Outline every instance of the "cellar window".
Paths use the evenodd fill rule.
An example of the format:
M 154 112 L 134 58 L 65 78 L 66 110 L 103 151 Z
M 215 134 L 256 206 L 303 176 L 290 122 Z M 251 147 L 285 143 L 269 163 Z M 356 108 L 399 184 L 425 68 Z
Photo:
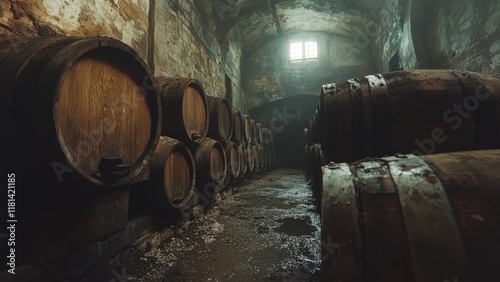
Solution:
M 300 61 L 310 60 L 314 60 L 318 58 L 318 52 L 317 43 L 316 41 L 308 40 L 302 40 L 298 41 L 294 41 L 290 43 L 290 60 L 293 61 L 299 62 Z

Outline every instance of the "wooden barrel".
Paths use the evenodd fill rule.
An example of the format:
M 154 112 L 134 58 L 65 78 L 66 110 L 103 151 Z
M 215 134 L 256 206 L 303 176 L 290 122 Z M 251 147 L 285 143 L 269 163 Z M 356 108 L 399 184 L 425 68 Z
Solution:
M 254 119 L 251 119 L 249 120 L 250 124 L 251 136 L 250 140 L 250 144 L 254 145 L 258 144 L 257 129 L 256 123 Z
M 242 144 L 237 145 L 237 146 L 240 159 L 240 175 L 244 175 L 247 171 L 248 165 L 247 154 L 245 146 Z
M 260 157 L 258 153 L 257 147 L 256 145 L 252 145 L 251 148 L 251 152 L 253 157 L 254 165 L 254 171 L 259 171 L 260 169 Z
M 423 156 L 401 155 L 347 164 L 331 164 L 323 168 L 323 181 L 321 222 L 323 242 L 329 242 L 329 247 L 322 249 L 323 260 L 322 269 L 326 281 L 365 281 L 366 277 L 373 281 L 496 281 L 500 262 L 500 188 L 499 184 L 500 150 L 478 151 Z
M 246 148 L 246 153 L 248 165 L 247 168 L 247 172 L 251 173 L 254 172 L 255 166 L 255 157 L 254 152 L 251 145 L 248 145 Z
M 240 112 L 238 111 L 233 111 L 232 115 L 233 117 L 233 132 L 231 140 L 235 142 L 239 143 L 243 142 L 244 138 L 244 129 L 243 118 Z
M 205 92 L 200 82 L 194 79 L 175 77 L 156 77 L 155 80 L 159 87 L 160 91 L 162 110 L 162 135 L 173 137 L 190 146 L 192 146 L 202 142 L 207 135 L 209 124 L 209 113 L 207 100 Z
M 304 168 L 306 173 L 306 177 L 308 180 L 311 176 L 311 170 L 312 172 L 311 165 L 312 163 L 310 151 L 310 145 L 305 144 L 304 147 Z
M 314 144 L 320 144 L 318 136 L 320 135 L 318 131 L 319 130 L 317 126 L 318 120 L 318 119 L 317 115 L 314 115 L 311 120 L 311 138 L 312 138 L 311 142 Z
M 250 144 L 252 137 L 252 129 L 250 121 L 250 118 L 247 116 L 249 115 L 244 115 L 243 118 L 243 125 L 244 131 L 243 129 L 244 135 L 244 143 L 246 144 Z
M 232 136 L 233 128 L 233 123 L 232 112 L 231 107 L 227 99 L 217 97 L 207 96 L 208 100 L 209 116 L 209 125 L 208 136 L 216 140 L 226 143 L 230 141 Z
M 273 148 L 273 144 L 274 136 L 273 131 L 272 133 L 271 129 L 265 128 L 263 128 L 262 135 L 262 143 L 268 148 Z
M 266 149 L 265 147 L 261 145 L 260 147 L 259 145 L 260 149 L 261 161 L 261 166 L 262 170 L 265 170 L 267 168 L 266 165 Z
M 194 193 L 195 181 L 195 166 L 193 157 L 188 147 L 176 139 L 161 136 L 152 163 L 150 182 L 149 188 L 153 197 L 151 197 L 159 209 L 176 209 L 186 207 Z
M 349 80 L 343 83 L 324 85 L 320 102 L 324 132 L 323 148 L 327 159 L 337 161 L 353 161 L 369 156 L 375 157 L 389 155 L 401 152 L 405 153 L 424 154 L 480 149 L 500 148 L 500 77 L 491 75 L 453 70 L 412 70 L 373 75 Z
M 256 130 L 257 140 L 257 144 L 263 144 L 263 128 L 261 124 L 256 122 Z
M 308 145 L 312 145 L 314 144 L 313 139 L 313 134 L 312 121 L 313 120 L 309 121 L 309 124 L 307 128 L 308 129 L 307 132 L 308 133 L 307 142 Z
M 229 142 L 225 147 L 225 152 L 227 160 L 227 171 L 229 176 L 233 178 L 233 179 L 238 177 L 240 173 L 241 169 L 240 160 L 240 152 L 237 145 L 233 142 Z
M 91 38 L 57 37 L 53 38 L 33 38 L 16 40 L 24 44 L 13 46 L 11 39 L 0 41 L 0 50 L 1 87 L 6 93 L 1 100 L 7 122 L 8 150 L 7 162 L 14 167 L 18 164 L 24 167 L 22 174 L 31 169 L 35 175 L 23 177 L 32 177 L 43 186 L 47 186 L 46 181 L 59 185 L 69 183 L 68 178 L 81 183 L 81 178 L 96 185 L 117 186 L 135 183 L 148 166 L 159 138 L 161 123 L 161 114 L 156 88 L 152 81 L 152 74 L 138 54 L 131 48 L 120 41 L 108 38 Z M 33 164 L 28 169 L 24 169 L 27 159 Z
M 311 154 L 311 165 L 310 163 L 311 171 L 311 178 L 312 180 L 311 185 L 313 190 L 313 194 L 314 198 L 320 199 L 321 195 L 320 193 L 321 191 L 322 171 L 322 167 L 325 163 L 323 153 L 320 144 L 315 144 L 310 146 Z M 318 199 L 318 204 L 320 203 Z
M 263 154 L 262 152 L 263 160 L 263 168 L 266 170 L 268 170 L 270 166 L 269 163 L 269 150 L 268 148 L 263 146 L 262 148 Z
M 196 176 L 197 187 L 202 189 L 205 184 L 210 183 L 214 183 L 221 186 L 225 180 L 227 172 L 226 154 L 224 148 L 220 142 L 210 138 L 205 138 L 197 147 L 195 151 Z
M 257 162 L 257 166 L 260 171 L 262 171 L 264 167 L 263 153 L 263 149 L 261 145 L 257 145 L 255 146 L 256 148 Z
M 272 149 L 270 148 L 266 148 L 266 167 L 267 169 L 271 169 L 272 167 Z

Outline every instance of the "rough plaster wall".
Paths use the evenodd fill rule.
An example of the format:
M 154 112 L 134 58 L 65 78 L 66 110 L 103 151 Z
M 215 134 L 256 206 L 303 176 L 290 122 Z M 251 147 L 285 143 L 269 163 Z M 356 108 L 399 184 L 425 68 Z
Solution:
M 276 100 L 301 94 L 312 95 L 319 95 L 322 84 L 341 81 L 371 73 L 369 48 L 364 45 L 356 45 L 350 37 L 318 32 L 306 34 L 302 33 L 288 34 L 265 44 L 251 54 L 245 57 L 243 79 L 247 105 L 248 109 Z M 302 62 L 290 62 L 289 57 L 289 43 L 291 39 L 303 36 L 317 39 L 319 60 Z
M 444 68 L 456 68 L 472 71 L 494 73 L 500 73 L 500 1 L 494 0 L 442 0 L 437 3 L 430 20 L 429 41 L 430 53 L 437 67 Z
M 233 107 L 241 111 L 240 70 L 240 60 L 241 54 L 239 42 L 229 42 L 225 53 L 218 41 L 213 15 L 206 3 L 196 3 L 192 0 L 156 1 L 155 20 L 155 75 L 176 76 L 195 78 L 201 82 L 207 95 L 222 97 L 226 96 L 225 74 L 229 76 L 233 83 Z
M 411 35 L 410 6 L 407 0 L 387 0 L 381 10 L 379 11 L 378 22 L 380 33 L 373 42 L 373 49 L 374 67 L 377 72 L 385 72 L 389 71 L 389 62 L 395 54 L 399 54 L 399 67 L 403 69 L 411 69 L 416 68 L 418 64 Z
M 389 70 L 389 61 L 395 53 L 399 51 L 399 66 L 404 69 L 411 69 L 420 67 L 415 52 L 416 43 L 426 49 L 429 54 L 428 67 L 441 69 L 454 68 L 480 72 L 500 73 L 500 1 L 494 0 L 443 0 L 436 2 L 430 1 L 429 7 L 425 7 L 429 12 L 427 22 L 419 22 L 409 17 L 415 17 L 415 11 L 411 12 L 415 5 L 424 5 L 418 0 L 389 0 L 380 12 L 381 26 L 382 26 L 380 35 L 374 43 L 374 66 L 378 72 L 385 72 Z M 416 39 L 414 34 L 415 28 L 414 24 L 424 25 L 427 30 L 427 37 Z M 414 40 L 422 40 L 426 42 L 414 42 Z
M 225 64 L 226 74 L 231 80 L 233 97 L 232 98 L 232 105 L 234 109 L 242 112 L 247 113 L 247 109 L 245 106 L 245 99 L 243 90 L 242 85 L 241 76 L 242 56 L 242 52 L 240 42 L 234 38 L 229 38 L 227 51 L 225 57 Z
M 145 61 L 147 56 L 147 44 L 148 18 L 149 0 L 96 0 L 92 1 L 70 0 L 63 1 L 59 0 L 1 0 L 0 5 L 0 37 L 28 35 L 33 36 L 46 36 L 63 35 L 89 37 L 96 36 L 112 37 L 121 40 L 135 49 Z
M 225 78 L 226 73 L 232 81 L 233 107 L 239 110 L 244 110 L 244 99 L 242 95 L 240 72 L 241 50 L 239 40 L 235 38 L 223 39 L 226 47 L 222 50 L 216 28 L 211 1 L 181 0 L 97 0 L 90 1 L 76 0 L 0 0 L 0 37 L 28 35 L 43 36 L 67 35 L 85 37 L 104 36 L 118 39 L 133 47 L 154 70 L 156 75 L 179 76 L 194 78 L 200 80 L 208 95 L 224 97 L 226 93 Z M 150 3 L 154 3 L 154 14 L 149 17 Z

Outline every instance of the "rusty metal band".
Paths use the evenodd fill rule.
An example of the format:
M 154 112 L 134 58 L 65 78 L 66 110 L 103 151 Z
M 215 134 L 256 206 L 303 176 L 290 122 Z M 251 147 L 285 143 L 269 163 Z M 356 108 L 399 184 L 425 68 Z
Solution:
M 464 99 L 477 99 L 479 102 L 479 108 L 472 112 L 469 113 L 473 115 L 475 126 L 474 147 L 477 149 L 488 149 L 497 148 L 500 143 L 500 122 L 497 117 L 495 102 L 488 98 L 484 100 L 477 97 L 484 97 L 489 95 L 488 89 L 486 89 L 484 82 L 479 77 L 473 73 L 459 70 L 452 70 L 451 73 L 455 75 L 463 85 L 467 92 Z
M 352 109 L 352 153 L 351 153 L 353 161 L 361 159 L 366 156 L 364 155 L 365 135 L 365 122 L 363 102 L 363 96 L 362 87 L 359 79 L 352 79 L 348 80 L 350 90 Z
M 404 155 L 397 157 L 383 158 L 388 164 L 397 190 L 406 227 L 408 240 L 416 282 L 433 281 L 443 281 L 457 277 L 466 277 L 466 262 L 464 249 L 453 211 L 446 193 L 440 181 L 429 165 L 421 159 L 413 155 Z
M 373 109 L 373 153 L 375 157 L 385 156 L 391 154 L 392 142 L 392 125 L 390 107 L 390 98 L 387 83 L 384 77 L 380 74 L 376 75 L 372 75 L 366 76 L 370 87 Z
M 322 95 L 323 99 L 322 101 L 323 105 L 322 117 L 323 121 L 323 135 L 324 141 L 322 144 L 322 148 L 325 156 L 327 160 L 334 160 L 336 156 L 335 152 L 338 147 L 338 142 L 337 138 L 338 132 L 338 119 L 339 111 L 338 113 L 337 92 L 337 87 L 335 83 L 323 85 Z
M 322 167 L 323 177 L 322 206 L 321 218 L 322 234 L 322 268 L 324 272 L 325 281 L 363 281 L 362 261 L 363 256 L 362 241 L 357 200 L 355 188 L 353 181 L 353 176 L 348 165 L 344 163 L 340 164 L 332 164 Z

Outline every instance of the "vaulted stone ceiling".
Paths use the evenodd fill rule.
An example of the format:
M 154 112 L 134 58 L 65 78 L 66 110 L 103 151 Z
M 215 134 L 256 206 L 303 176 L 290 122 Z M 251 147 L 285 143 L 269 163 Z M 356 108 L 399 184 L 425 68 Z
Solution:
M 232 37 L 238 39 L 241 44 L 243 53 L 250 53 L 263 43 L 286 33 L 305 31 L 321 31 L 346 36 L 351 36 L 360 30 L 367 29 L 367 22 L 373 21 L 379 8 L 386 0 L 214 0 L 212 4 L 213 12 L 216 18 L 216 24 L 222 38 Z

